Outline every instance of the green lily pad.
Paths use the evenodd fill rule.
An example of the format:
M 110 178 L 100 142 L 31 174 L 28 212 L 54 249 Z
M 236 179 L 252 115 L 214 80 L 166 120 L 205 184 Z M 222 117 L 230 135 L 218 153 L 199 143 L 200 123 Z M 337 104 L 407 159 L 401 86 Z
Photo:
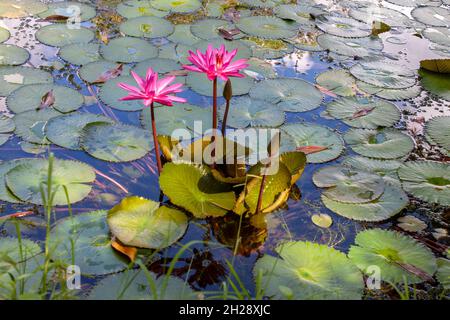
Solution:
M 101 101 L 108 106 L 115 109 L 123 111 L 138 111 L 144 109 L 145 107 L 142 101 L 138 100 L 120 101 L 118 100 L 128 95 L 127 91 L 117 86 L 120 83 L 125 83 L 133 86 L 137 85 L 133 77 L 129 76 L 121 76 L 116 78 L 115 78 L 108 81 L 100 88 L 98 96 Z
M 419 74 L 421 78 L 420 82 L 423 87 L 428 91 L 437 96 L 450 102 L 450 79 L 448 74 L 439 73 L 428 71 L 429 70 L 420 69 Z
M 44 145 L 40 144 L 36 144 L 25 141 L 22 141 L 18 143 L 22 151 L 28 153 L 36 155 L 44 153 L 48 151 L 48 147 L 47 147 Z
M 326 127 L 313 124 L 292 123 L 294 124 L 288 124 L 281 127 L 282 132 L 281 147 L 281 151 L 292 151 L 298 148 L 312 146 L 323 147 L 324 150 L 306 155 L 309 163 L 324 163 L 338 158 L 344 150 L 344 143 L 341 137 L 337 133 Z
M 295 48 L 293 44 L 286 42 L 283 40 L 276 39 L 274 40 L 257 38 L 255 37 L 251 37 L 240 40 L 247 43 L 251 46 L 253 58 L 254 57 L 261 59 L 279 59 L 283 57 L 288 54 L 293 52 Z
M 124 22 L 120 26 L 120 31 L 124 34 L 128 36 L 143 38 L 154 38 L 165 37 L 169 35 L 174 32 L 174 27 L 171 22 L 162 18 L 151 16 L 144 16 L 130 19 Z
M 41 246 L 37 243 L 31 240 L 27 239 L 21 239 L 20 242 L 17 238 L 9 237 L 0 237 L 0 263 L 6 262 L 6 259 L 18 263 L 25 261 L 38 254 L 42 252 Z
M 0 65 L 7 65 L 14 66 L 21 65 L 28 61 L 30 57 L 30 55 L 28 51 L 20 47 L 14 45 L 8 44 L 0 44 Z
M 431 161 L 415 161 L 411 162 L 406 162 L 399 168 L 398 173 L 405 191 L 422 200 L 432 203 L 437 203 L 446 206 L 450 206 L 450 165 L 447 163 L 443 163 Z
M 127 197 L 109 211 L 107 217 L 107 221 L 112 234 L 118 238 L 125 245 L 143 248 L 154 249 L 162 249 L 170 246 L 183 236 L 186 231 L 188 224 L 188 220 L 185 214 L 181 211 L 165 206 L 160 206 L 160 203 L 149 200 L 139 197 Z
M 438 271 L 437 269 L 436 277 L 446 291 L 450 289 L 450 260 L 448 259 L 443 258 L 439 258 L 435 261 L 437 261 Z
M 277 17 L 267 16 L 252 16 L 241 18 L 236 24 L 237 28 L 248 35 L 266 39 L 275 39 L 290 38 L 295 36 L 298 31 L 298 24 L 292 22 L 288 22 Z
M 166 279 L 166 276 L 158 277 L 152 272 L 147 273 L 150 278 L 150 284 L 146 273 L 141 270 L 131 270 L 108 276 L 100 281 L 89 293 L 88 299 L 93 300 L 180 300 L 193 300 L 197 298 L 195 292 L 188 286 L 184 280 L 171 276 Z
M 333 221 L 331 217 L 327 214 L 314 214 L 311 218 L 312 222 L 317 226 L 327 229 L 328 228 L 332 225 Z
M 371 95 L 374 95 L 380 98 L 388 100 L 392 100 L 396 101 L 412 99 L 418 97 L 422 91 L 421 85 L 415 85 L 409 88 L 403 89 L 391 89 L 374 86 L 358 80 L 356 84 L 359 90 Z
M 192 105 L 175 103 L 173 107 L 162 106 L 154 108 L 156 125 L 159 135 L 165 135 L 170 136 L 177 130 L 182 129 L 186 129 L 193 133 L 193 135 L 198 136 L 205 132 L 207 130 L 212 128 L 211 110 Z M 143 125 L 147 130 L 151 130 L 151 116 L 150 109 L 147 108 L 142 111 L 141 121 Z M 195 131 L 194 122 L 196 121 L 201 122 L 202 127 L 200 131 Z
M 64 148 L 75 150 L 81 150 L 80 143 L 80 139 L 83 128 L 87 125 L 93 123 L 114 123 L 114 121 L 107 117 L 100 115 L 88 113 L 82 113 L 76 112 L 65 115 L 63 115 L 50 119 L 45 126 L 45 131 L 47 139 L 53 143 Z
M 400 186 L 399 178 L 397 172 L 399 167 L 401 166 L 402 162 L 395 160 L 382 160 L 369 158 L 358 156 L 352 156 L 344 159 L 342 165 L 351 167 L 360 170 L 368 171 L 369 172 L 374 173 L 382 177 L 387 182 L 395 185 Z
M 1 162 L 0 163 L 0 200 L 3 201 L 11 203 L 21 203 L 22 201 L 13 194 L 6 186 L 6 180 L 5 182 L 6 175 L 9 171 L 17 166 L 22 163 L 24 163 L 28 160 L 24 159 L 14 159 L 16 160 L 12 160 Z
M 79 266 L 82 274 L 87 275 L 103 275 L 118 272 L 126 269 L 128 264 L 126 259 L 118 253 L 112 248 L 111 243 L 108 226 L 106 221 L 107 211 L 101 210 L 91 212 L 78 214 L 71 218 L 70 217 L 59 220 L 55 227 L 51 230 L 49 244 L 51 258 L 62 262 L 68 265 L 74 264 Z M 74 263 L 71 258 L 74 257 Z
M 320 106 L 323 100 L 323 94 L 311 84 L 301 79 L 287 78 L 280 78 L 278 79 L 267 79 L 256 84 L 250 91 L 250 96 L 255 99 L 262 99 L 269 103 L 277 105 L 281 110 L 289 112 L 303 112 L 312 110 Z
M 407 7 L 412 7 L 431 6 L 441 6 L 442 2 L 441 0 L 385 0 L 388 2 L 397 5 Z
M 422 7 L 418 7 L 412 10 L 411 14 L 414 19 L 429 26 L 438 27 L 450 27 L 450 10 L 443 7 L 424 6 Z
M 131 37 L 124 37 L 120 38 L 116 38 L 110 41 L 109 44 L 101 46 L 100 51 L 101 55 L 107 60 L 114 62 L 119 62 L 128 63 L 139 62 L 156 57 L 158 54 L 157 48 L 150 44 L 148 41 Z
M 152 0 L 132 0 L 128 1 L 119 3 L 116 9 L 117 13 L 124 17 L 128 19 L 144 16 L 149 16 L 164 17 L 169 14 L 169 12 L 156 9 L 152 7 Z
M 44 129 L 47 122 L 50 119 L 61 115 L 61 113 L 53 109 L 45 109 L 36 111 L 34 110 L 23 112 L 14 116 L 14 121 L 16 128 L 14 133 L 25 141 L 32 143 L 41 144 L 50 144 L 50 141 L 46 138 Z
M 205 40 L 211 40 L 220 37 L 220 33 L 219 30 L 222 29 L 229 31 L 236 28 L 233 24 L 225 20 L 217 19 L 202 19 L 204 20 L 199 20 L 192 24 L 190 28 L 192 35 L 198 38 Z M 242 36 L 236 34 L 235 38 L 241 38 Z
M 355 245 L 351 247 L 348 255 L 355 265 L 365 273 L 371 274 L 370 266 L 378 266 L 380 269 L 381 280 L 395 283 L 404 284 L 405 280 L 410 284 L 419 283 L 423 281 L 417 276 L 405 270 L 401 265 L 408 265 L 421 270 L 432 276 L 436 270 L 436 259 L 430 250 L 415 240 L 398 232 L 378 229 L 372 229 L 358 233 L 355 240 Z
M 354 204 L 355 203 L 366 203 L 378 199 L 383 193 L 385 189 L 385 186 L 382 178 L 375 174 L 340 166 L 330 166 L 319 169 L 313 174 L 313 181 L 316 186 L 322 188 L 328 188 L 323 192 L 323 196 L 335 201 Z
M 344 135 L 345 142 L 351 147 L 353 151 L 363 156 L 382 159 L 394 159 L 403 157 L 409 154 L 414 148 L 414 142 L 411 137 L 403 133 L 396 129 L 388 128 L 375 130 L 351 129 Z
M 188 86 L 194 91 L 202 95 L 208 96 L 212 96 L 213 86 L 213 82 L 208 79 L 205 74 L 199 73 L 192 73 L 194 72 L 188 74 L 186 81 L 187 86 Z M 254 83 L 253 79 L 249 77 L 243 78 L 231 78 L 232 85 L 233 89 L 233 95 L 235 96 L 248 94 Z M 219 97 L 222 96 L 224 86 L 225 82 L 220 79 L 218 79 L 217 83 L 218 87 L 217 92 Z
M 401 188 L 386 184 L 384 192 L 378 199 L 364 203 L 345 203 L 331 199 L 323 194 L 321 199 L 325 207 L 338 214 L 347 218 L 359 221 L 365 221 L 376 222 L 386 220 L 394 216 L 403 210 L 409 203 L 408 198 Z
M 328 50 L 331 52 L 341 55 L 364 58 L 377 56 L 381 56 L 381 52 L 384 47 L 382 41 L 378 38 L 371 37 L 357 38 L 344 38 L 328 34 L 322 34 L 317 37 L 317 41 L 321 48 Z
M 83 65 L 100 60 L 101 58 L 99 51 L 100 44 L 90 43 L 77 43 L 68 45 L 61 48 L 59 52 L 59 56 L 66 61 L 72 64 L 77 65 Z
M 80 68 L 78 72 L 81 79 L 82 79 L 88 83 L 93 83 L 99 80 L 102 75 L 109 71 L 115 70 L 120 66 L 117 63 L 104 60 L 101 60 L 93 62 L 84 65 Z M 132 67 L 128 65 L 122 65 L 122 70 L 121 75 L 128 75 Z M 102 83 L 96 83 L 96 85 L 102 85 Z M 122 95 L 125 96 L 125 90 Z M 120 88 L 121 93 L 123 91 Z M 120 103 L 122 102 L 117 102 Z
M 15 113 L 19 113 L 27 111 L 39 109 L 42 99 L 47 93 L 52 92 L 54 97 L 54 102 L 50 107 L 60 112 L 65 113 L 77 110 L 79 108 L 84 104 L 84 99 L 82 94 L 75 90 L 64 86 L 45 84 L 35 84 L 21 87 L 9 95 L 6 102 L 9 110 Z
M 11 118 L 4 116 L 0 115 L 0 133 L 7 133 L 12 132 L 15 130 L 15 126 L 14 122 Z
M 450 152 L 450 116 L 442 116 L 433 118 L 426 123 L 425 129 L 426 135 L 432 142 L 437 144 L 441 147 Z
M 432 42 L 446 47 L 450 46 L 450 29 L 446 27 L 429 27 L 422 31 L 423 36 Z
M 52 75 L 48 72 L 38 69 L 27 67 L 15 66 L 17 67 L 0 67 L 0 96 L 6 96 L 10 94 L 10 93 L 24 85 L 34 84 L 41 83 L 53 83 Z
M 6 143 L 9 139 L 11 135 L 9 134 L 0 133 L 0 146 L 1 146 Z
M 85 126 L 81 134 L 80 147 L 95 158 L 112 162 L 125 162 L 137 160 L 143 157 L 153 149 L 153 141 L 150 132 L 134 126 L 121 124 L 92 123 Z
M 198 0 L 153 0 L 151 4 L 153 7 L 159 10 L 180 13 L 188 13 L 196 11 L 201 8 L 202 3 Z
M 44 18 L 44 19 L 50 16 L 54 16 L 56 15 L 79 19 L 80 22 L 88 21 L 96 16 L 96 12 L 95 8 L 89 5 L 83 3 L 72 1 L 66 1 L 53 3 L 48 4 L 48 10 L 45 11 L 39 14 L 39 17 Z
M 334 70 L 326 71 L 317 76 L 316 80 L 317 84 L 334 93 L 340 96 L 354 96 L 355 94 L 356 82 L 352 75 L 348 73 L 348 71 L 341 69 Z
M 61 47 L 69 45 L 76 43 L 87 43 L 94 39 L 95 35 L 93 31 L 84 27 L 73 29 L 69 28 L 64 24 L 53 24 L 41 27 L 36 33 L 36 39 L 40 42 L 47 45 L 57 47 Z
M 372 31 L 371 25 L 366 24 L 368 23 L 363 23 L 354 19 L 340 16 L 326 15 L 321 15 L 316 18 L 315 21 L 317 28 L 328 34 L 340 37 L 349 38 L 360 38 L 370 36 Z
M 372 85 L 383 88 L 396 89 L 404 89 L 412 87 L 416 84 L 416 72 L 408 69 L 403 66 L 380 61 L 376 61 L 374 62 L 362 62 L 350 68 L 350 73 L 359 80 Z
M 229 186 L 218 182 L 212 176 L 208 168 L 204 166 L 199 166 L 187 163 L 167 163 L 164 167 L 160 177 L 160 185 L 162 190 L 172 203 L 185 209 L 190 212 L 197 218 L 203 218 L 211 216 L 223 216 L 234 207 L 235 201 L 235 193 L 229 190 Z
M 392 27 L 404 27 L 410 25 L 410 21 L 408 17 L 404 14 L 396 10 L 384 7 L 372 6 L 363 7 L 353 8 L 349 11 L 349 15 L 353 18 L 361 22 L 371 25 L 375 22 L 382 22 Z
M 250 77 L 252 77 L 258 80 L 266 78 L 270 79 L 272 78 L 276 78 L 277 74 L 272 65 L 272 64 L 262 59 L 256 58 L 255 59 L 254 57 L 247 60 L 247 64 L 250 65 L 242 72 L 245 74 Z
M 7 41 L 10 37 L 10 33 L 8 29 L 1 27 L 0 28 L 0 43 Z
M 0 17 L 5 18 L 21 18 L 37 14 L 46 10 L 47 10 L 47 5 L 38 0 L 2 0 L 0 4 Z
M 95 179 L 94 169 L 88 165 L 84 163 L 76 161 L 55 159 L 52 174 L 52 192 L 54 196 L 53 204 L 59 206 L 65 206 L 68 202 L 64 190 L 66 186 L 69 196 L 70 203 L 75 203 L 84 199 L 90 192 L 92 188 L 91 184 Z M 48 167 L 48 160 L 35 158 L 23 162 L 11 169 L 6 175 L 6 183 L 11 192 L 22 201 L 40 205 L 44 204 L 40 190 L 41 183 L 46 191 Z
M 200 41 L 201 39 L 193 34 L 191 31 L 191 27 L 193 27 L 189 24 L 179 24 L 174 26 L 174 31 L 171 35 L 167 37 L 167 39 L 176 44 L 180 44 L 188 46 L 191 46 Z
M 240 0 L 240 3 L 244 4 L 251 7 L 262 8 L 273 8 L 280 4 L 284 3 L 284 0 Z
M 254 127 L 277 127 L 283 124 L 285 120 L 285 113 L 277 107 L 263 100 L 253 99 L 243 95 L 243 97 L 233 98 L 230 103 L 227 125 L 234 128 L 245 128 L 249 126 Z M 225 104 L 219 108 L 219 113 L 222 120 L 225 112 Z
M 154 72 L 161 74 L 165 74 L 169 72 L 182 69 L 182 66 L 176 61 L 172 59 L 156 58 L 146 60 L 138 63 L 132 70 L 142 77 L 146 75 L 148 68 L 152 68 Z
M 283 5 L 275 6 L 274 10 L 275 15 L 282 19 L 292 20 L 300 24 L 305 25 L 310 25 L 314 26 L 314 20 L 311 16 L 318 16 L 325 13 L 325 11 L 319 8 L 311 6 L 307 4 L 287 4 Z
M 392 103 L 381 100 L 374 100 L 363 98 L 343 98 L 336 100 L 327 105 L 327 113 L 337 119 L 339 119 L 349 126 L 358 128 L 375 129 L 379 127 L 391 127 L 400 120 L 400 112 L 396 106 Z
M 268 255 L 264 256 L 256 262 L 253 272 L 255 279 L 262 275 L 262 283 L 265 289 L 265 295 L 275 299 L 312 300 L 324 300 L 328 299 L 351 300 L 361 299 L 364 286 L 362 275 L 343 253 L 327 246 L 309 242 L 288 242 L 279 246 L 275 250 L 279 258 Z

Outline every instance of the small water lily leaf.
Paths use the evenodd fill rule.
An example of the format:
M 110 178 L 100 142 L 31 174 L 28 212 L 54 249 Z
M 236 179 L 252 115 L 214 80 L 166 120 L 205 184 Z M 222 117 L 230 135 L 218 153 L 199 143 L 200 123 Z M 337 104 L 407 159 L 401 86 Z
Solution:
M 382 61 L 374 61 L 372 62 L 361 62 L 350 68 L 350 73 L 359 80 L 372 85 L 383 88 L 396 89 L 404 89 L 412 87 L 416 84 L 416 72 L 408 69 L 403 66 Z
M 9 95 L 6 102 L 9 110 L 15 113 L 21 113 L 27 111 L 41 109 L 53 108 L 59 112 L 66 113 L 76 110 L 84 104 L 84 99 L 82 94 L 75 90 L 68 87 L 56 85 L 44 84 L 34 84 L 21 87 Z
M 68 201 L 63 187 L 67 187 L 70 203 L 75 203 L 81 201 L 89 194 L 92 188 L 91 184 L 95 179 L 95 173 L 93 168 L 86 164 L 78 161 L 56 159 L 53 164 L 52 181 L 52 192 L 54 192 L 53 205 L 67 205 Z M 40 190 L 41 184 L 46 188 L 48 169 L 49 164 L 47 159 L 40 159 L 36 158 L 27 160 L 10 170 L 6 176 L 6 183 L 11 192 L 22 201 L 40 205 L 44 204 Z
M 171 276 L 165 276 L 157 277 L 157 275 L 151 272 L 148 273 L 141 270 L 129 270 L 127 271 L 111 275 L 103 279 L 97 283 L 90 292 L 87 299 L 92 300 L 180 300 L 193 300 L 197 298 L 196 294 L 182 279 Z
M 251 16 L 247 17 L 243 17 L 235 24 L 240 30 L 248 35 L 266 39 L 274 39 L 291 38 L 295 36 L 298 30 L 298 24 L 293 22 L 288 22 L 277 17 L 269 16 Z
M 321 48 L 329 50 L 331 52 L 341 55 L 353 57 L 359 57 L 361 58 L 377 56 L 381 55 L 381 52 L 383 48 L 383 42 L 378 38 L 369 37 L 361 38 L 344 38 L 327 34 L 322 34 L 317 37 L 317 41 Z
M 398 223 L 398 227 L 399 227 L 404 230 L 410 232 L 417 232 L 425 230 L 427 228 L 427 224 L 423 221 L 411 215 L 406 215 L 408 216 L 404 216 L 397 219 Z
M 91 123 L 115 123 L 112 119 L 101 115 L 86 113 L 80 113 L 77 112 L 63 115 L 50 119 L 45 126 L 45 132 L 48 140 L 57 145 L 72 150 L 81 150 L 79 144 L 82 131 L 85 126 Z
M 255 99 L 261 99 L 278 106 L 281 110 L 289 112 L 303 112 L 313 110 L 321 105 L 323 98 L 323 94 L 311 84 L 301 79 L 287 78 L 281 78 L 279 79 L 270 79 L 264 80 L 256 84 L 250 91 L 250 96 Z
M 443 287 L 446 290 L 450 289 L 450 260 L 448 259 L 443 258 L 439 258 L 435 261 L 437 261 L 438 271 L 437 269 L 436 277 Z
M 16 127 L 15 134 L 21 138 L 25 141 L 32 143 L 41 144 L 50 144 L 50 141 L 46 138 L 45 133 L 45 126 L 48 120 L 61 115 L 61 113 L 53 109 L 44 109 L 36 111 L 34 110 L 23 112 L 19 114 L 15 115 L 13 119 Z
M 31 143 L 26 141 L 22 141 L 18 143 L 22 151 L 28 153 L 36 155 L 44 153 L 48 151 L 48 147 L 47 147 L 44 145 Z
M 32 15 L 38 14 L 48 9 L 47 4 L 43 3 L 38 0 L 2 0 L 0 4 L 0 17 L 5 18 L 21 18 L 26 17 Z
M 28 160 L 20 159 L 14 159 L 16 160 L 12 160 L 0 162 L 0 200 L 3 201 L 11 203 L 21 203 L 22 201 L 17 197 L 7 188 L 5 179 L 8 172 L 20 164 L 25 162 Z
M 315 21 L 317 28 L 331 35 L 347 38 L 357 38 L 368 37 L 371 33 L 371 29 L 370 25 L 361 22 L 354 19 L 340 16 L 326 15 L 321 15 L 316 18 Z
M 450 205 L 450 165 L 447 163 L 443 163 L 431 161 L 412 161 L 404 163 L 399 169 L 398 173 L 405 191 L 422 200 L 432 203 L 437 203 L 444 206 Z
M 440 117 L 436 117 L 431 119 L 426 123 L 425 128 L 426 135 L 428 139 L 437 144 L 441 147 L 450 152 L 450 116 L 442 116 Z
M 318 226 L 322 228 L 328 228 L 332 225 L 333 221 L 331 217 L 327 214 L 314 214 L 311 218 L 312 222 L 317 226 Z
M 212 96 L 212 83 L 204 74 L 198 73 L 189 73 L 186 80 L 186 84 L 194 91 L 202 95 L 208 96 Z M 234 96 L 248 94 L 254 83 L 253 79 L 249 77 L 243 78 L 233 78 L 232 80 L 233 92 Z M 224 88 L 225 82 L 220 79 L 217 81 L 218 87 L 218 96 L 221 96 Z
M 0 44 L 0 66 L 5 65 L 16 66 L 21 65 L 28 61 L 30 57 L 30 55 L 28 51 L 27 50 L 17 46 L 9 44 Z
M 14 122 L 11 118 L 4 116 L 0 115 L 0 133 L 6 133 L 13 132 L 15 128 L 15 126 Z
M 101 45 L 100 50 L 101 55 L 107 60 L 114 62 L 131 63 L 135 62 L 139 62 L 156 57 L 158 54 L 158 49 L 144 39 L 140 39 L 132 37 L 122 37 L 120 38 L 116 38 L 111 40 L 107 45 L 103 44 Z
M 169 14 L 169 12 L 156 9 L 152 7 L 152 0 L 130 0 L 128 1 L 122 2 L 118 4 L 116 9 L 117 13 L 125 18 L 129 19 L 144 16 L 150 16 L 163 17 Z
M 11 135 L 10 134 L 0 133 L 0 146 L 1 146 L 6 143 L 9 139 Z
M 77 43 L 68 45 L 61 48 L 59 52 L 59 56 L 64 60 L 72 64 L 77 65 L 83 65 L 100 60 L 101 58 L 99 51 L 100 44 L 90 43 Z
M 367 93 L 369 95 L 374 95 L 380 98 L 388 100 L 394 100 L 396 101 L 412 99 L 418 97 L 422 91 L 421 86 L 417 84 L 409 88 L 403 89 L 393 89 L 383 88 L 371 85 L 362 81 L 358 80 L 356 83 L 358 89 L 361 92 Z
M 327 208 L 336 213 L 347 218 L 359 221 L 365 221 L 376 222 L 386 220 L 396 215 L 406 207 L 409 201 L 407 195 L 400 188 L 386 184 L 384 192 L 378 199 L 364 203 L 344 203 L 340 201 L 336 201 L 323 195 L 322 196 L 322 201 Z
M 341 166 L 327 166 L 316 171 L 313 176 L 313 181 L 316 186 L 322 188 L 327 188 L 323 193 L 324 196 L 335 201 L 347 203 L 365 203 L 376 200 L 382 195 L 385 190 L 385 185 L 381 177 L 375 174 L 370 173 Z
M 421 78 L 420 81 L 421 85 L 428 91 L 437 96 L 443 99 L 450 101 L 450 77 L 446 74 L 442 74 L 425 70 L 420 68 L 419 73 Z
M 317 84 L 338 95 L 343 96 L 354 96 L 356 93 L 356 82 L 352 75 L 348 73 L 348 71 L 341 69 L 337 69 L 324 72 L 318 75 L 316 79 Z
M 33 257 L 42 252 L 42 250 L 39 244 L 31 240 L 27 239 L 19 239 L 11 237 L 0 237 L 0 264 L 4 263 L 8 263 L 8 261 L 13 261 L 17 263 L 23 262 Z
M 338 158 L 344 150 L 344 143 L 341 137 L 335 132 L 326 127 L 313 124 L 292 123 L 281 127 L 282 132 L 281 147 L 281 151 L 292 151 L 297 150 L 307 153 L 307 159 L 309 163 L 324 163 Z M 310 151 L 314 148 L 314 152 Z
M 190 131 L 196 137 L 202 134 L 207 130 L 212 128 L 211 112 L 204 108 L 188 104 L 175 103 L 172 107 L 161 106 L 154 109 L 156 126 L 157 126 L 158 134 L 170 136 L 177 130 L 186 129 Z M 141 121 L 145 129 L 151 130 L 151 113 L 149 108 L 147 108 L 142 111 Z
M 406 156 L 414 149 L 414 142 L 411 137 L 403 133 L 396 129 L 390 128 L 383 129 L 376 130 L 350 129 L 344 136 L 344 140 L 351 147 L 353 151 L 363 156 L 382 159 L 394 159 Z
M 123 111 L 138 111 L 144 109 L 144 104 L 140 100 L 118 101 L 122 98 L 127 95 L 127 91 L 117 86 L 120 83 L 125 83 L 129 85 L 136 86 L 136 81 L 130 76 L 121 76 L 116 78 L 115 78 L 108 81 L 100 88 L 98 96 L 101 101 L 108 106 L 115 109 Z
M 231 99 L 227 121 L 227 125 L 234 128 L 245 128 L 249 126 L 254 127 L 277 127 L 283 124 L 285 120 L 285 116 L 284 112 L 275 106 L 263 100 L 252 99 L 246 96 L 235 98 Z M 225 104 L 218 109 L 222 120 L 225 112 Z
M 277 74 L 272 65 L 272 64 L 264 60 L 252 57 L 253 58 L 248 59 L 247 64 L 249 64 L 249 67 L 248 67 L 242 72 L 253 78 L 257 80 L 262 80 L 265 78 L 276 78 Z M 254 74 L 252 75 L 247 72 L 253 72 Z
M 188 224 L 188 220 L 185 214 L 179 210 L 164 206 L 160 206 L 160 203 L 149 200 L 139 197 L 129 197 L 124 199 L 117 205 L 108 211 L 107 221 L 113 235 L 119 239 L 125 245 L 151 249 L 162 249 L 171 245 L 184 235 Z
M 118 272 L 126 269 L 128 264 L 127 259 L 113 249 L 111 243 L 108 226 L 106 221 L 107 211 L 101 210 L 92 212 L 77 214 L 72 218 L 70 217 L 59 220 L 55 227 L 51 230 L 49 244 L 51 259 L 60 261 L 67 265 L 71 265 L 76 264 L 84 275 L 103 275 Z
M 153 0 L 151 4 L 153 7 L 159 10 L 172 12 L 179 13 L 188 13 L 196 11 L 201 8 L 201 1 L 197 0 Z
M 223 216 L 234 207 L 235 201 L 235 196 L 234 192 L 230 191 L 229 186 L 218 182 L 213 177 L 210 171 L 206 166 L 202 166 L 186 163 L 166 163 L 160 177 L 160 185 L 162 190 L 172 203 L 181 207 L 192 213 L 197 218 L 203 218 L 213 216 Z
M 287 290 L 280 290 L 280 287 L 288 288 L 292 299 L 297 300 L 323 300 L 330 299 L 349 300 L 361 299 L 364 286 L 363 278 L 360 272 L 349 260 L 344 253 L 324 245 L 308 242 L 288 242 L 278 246 L 275 250 L 281 258 L 276 258 L 269 255 L 265 255 L 256 262 L 253 272 L 255 278 L 262 276 L 263 283 L 267 283 L 265 294 L 276 299 L 287 299 L 283 293 Z
M 397 172 L 399 167 L 401 166 L 402 162 L 395 160 L 382 160 L 369 158 L 358 156 L 354 156 L 348 157 L 342 162 L 342 165 L 354 168 L 354 169 L 361 170 L 369 172 L 374 173 L 382 177 L 387 182 L 395 185 L 400 186 L 399 178 Z
M 112 162 L 125 162 L 137 160 L 143 157 L 152 150 L 153 146 L 152 138 L 150 132 L 134 126 L 121 124 L 91 123 L 85 126 L 81 134 L 80 145 L 85 151 L 95 158 Z
M 57 47 L 61 47 L 69 45 L 76 43 L 87 43 L 94 39 L 95 35 L 93 31 L 84 27 L 74 28 L 70 28 L 64 24 L 53 24 L 41 27 L 36 33 L 36 39 L 40 42 L 47 45 Z
M 360 128 L 373 129 L 380 127 L 390 127 L 400 120 L 400 112 L 396 106 L 392 103 L 380 100 L 375 100 L 364 98 L 358 98 L 342 98 L 332 102 L 327 105 L 327 112 L 335 118 L 341 120 L 346 124 L 352 127 Z
M 79 74 L 80 78 L 89 83 L 98 85 L 102 85 L 102 84 L 118 77 L 122 75 L 128 75 L 131 68 L 130 66 L 103 60 L 93 62 L 83 65 L 79 70 Z
M 10 94 L 10 93 L 24 85 L 34 84 L 41 83 L 46 83 L 50 84 L 53 83 L 52 75 L 48 72 L 38 69 L 27 67 L 15 66 L 17 67 L 0 67 L 0 96 L 6 96 Z
M 403 284 L 406 278 L 407 283 L 411 284 L 423 282 L 423 280 L 412 272 L 406 270 L 400 264 L 407 264 L 429 275 L 433 275 L 437 268 L 436 263 L 436 259 L 430 250 L 412 238 L 397 232 L 379 229 L 372 229 L 358 233 L 355 240 L 355 245 L 351 247 L 348 255 L 355 265 L 365 273 L 370 274 L 370 266 L 376 265 L 381 269 L 380 276 L 383 281 Z
M 47 10 L 41 13 L 39 13 L 39 17 L 45 19 L 52 16 L 56 16 L 56 15 L 65 17 L 70 18 L 75 18 L 80 20 L 77 21 L 83 22 L 91 19 L 96 16 L 96 12 L 95 8 L 89 5 L 83 3 L 72 1 L 63 1 L 65 2 L 50 3 Z
M 446 8 L 442 7 L 426 6 L 421 6 L 423 7 L 418 7 L 411 11 L 411 15 L 414 19 L 420 22 L 429 26 L 438 27 L 450 27 L 450 11 Z
M 156 38 L 169 36 L 174 30 L 174 28 L 171 22 L 162 18 L 157 17 L 153 16 L 144 16 L 130 19 L 124 22 L 120 26 L 120 31 L 124 34 L 128 36 L 143 38 Z

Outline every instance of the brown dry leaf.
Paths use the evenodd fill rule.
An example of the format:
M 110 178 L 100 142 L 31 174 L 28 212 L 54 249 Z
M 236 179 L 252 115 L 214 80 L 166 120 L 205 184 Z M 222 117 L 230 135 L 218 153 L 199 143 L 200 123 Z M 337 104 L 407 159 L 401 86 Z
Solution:
M 356 119 L 367 115 L 371 113 L 375 108 L 373 107 L 371 108 L 364 108 L 357 111 L 351 116 L 351 120 L 355 120 Z
M 315 84 L 315 87 L 324 94 L 334 98 L 337 98 L 338 96 L 336 94 L 329 90 L 317 84 Z
M 174 70 L 169 72 L 165 75 L 168 76 L 186 76 L 188 75 L 188 71 L 186 70 Z
M 296 150 L 305 153 L 306 155 L 320 152 L 328 149 L 330 147 L 320 146 L 303 146 L 301 147 L 297 147 Z
M 438 73 L 443 74 L 449 74 L 450 72 L 450 59 L 430 59 L 428 60 L 424 60 L 420 61 L 420 66 L 421 68 L 429 71 Z
M 231 30 L 227 30 L 223 28 L 219 28 L 218 30 L 221 37 L 225 39 L 225 40 L 229 40 L 232 41 L 234 36 L 238 35 L 240 32 L 240 30 L 236 28 L 235 28 Z
M 378 35 L 383 33 L 388 32 L 391 30 L 391 27 L 387 24 L 383 22 L 379 21 L 373 21 L 372 26 L 372 36 L 378 36 Z
M 406 271 L 420 278 L 425 281 L 433 282 L 434 281 L 431 275 L 421 269 L 410 264 L 398 262 L 395 262 L 397 265 Z
M 55 97 L 53 93 L 53 90 L 50 90 L 50 91 L 43 95 L 41 99 L 41 102 L 38 108 L 39 109 L 43 109 L 47 108 L 51 106 L 55 103 Z
M 108 70 L 101 75 L 93 82 L 91 83 L 96 84 L 100 84 L 117 77 L 120 76 L 123 70 L 123 64 L 119 64 L 117 67 L 110 70 Z
M 118 239 L 114 238 L 111 241 L 111 246 L 117 251 L 127 256 L 130 260 L 130 261 L 134 262 L 137 254 L 137 248 L 135 247 L 127 246 L 120 242 Z
M 43 19 L 44 21 L 51 22 L 63 22 L 68 20 L 69 18 L 68 16 L 58 15 L 50 15 Z

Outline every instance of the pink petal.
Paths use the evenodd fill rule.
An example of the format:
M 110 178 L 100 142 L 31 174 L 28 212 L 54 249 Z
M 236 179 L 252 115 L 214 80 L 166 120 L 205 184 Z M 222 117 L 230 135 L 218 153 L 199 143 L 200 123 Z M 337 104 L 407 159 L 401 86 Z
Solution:
M 146 84 L 145 80 L 141 78 L 138 74 L 133 71 L 131 71 L 131 74 L 140 88 L 141 90 L 145 90 Z

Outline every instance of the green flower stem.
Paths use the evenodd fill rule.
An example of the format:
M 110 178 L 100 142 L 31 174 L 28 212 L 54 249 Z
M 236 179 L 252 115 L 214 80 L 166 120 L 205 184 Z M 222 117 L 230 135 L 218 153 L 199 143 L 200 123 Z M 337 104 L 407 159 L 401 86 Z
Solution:
M 151 121 L 153 138 L 155 153 L 156 160 L 157 162 L 158 174 L 160 175 L 162 170 L 162 166 L 161 161 L 159 146 L 157 138 L 157 134 L 156 127 L 154 111 L 154 104 L 152 103 L 150 107 L 151 111 Z

